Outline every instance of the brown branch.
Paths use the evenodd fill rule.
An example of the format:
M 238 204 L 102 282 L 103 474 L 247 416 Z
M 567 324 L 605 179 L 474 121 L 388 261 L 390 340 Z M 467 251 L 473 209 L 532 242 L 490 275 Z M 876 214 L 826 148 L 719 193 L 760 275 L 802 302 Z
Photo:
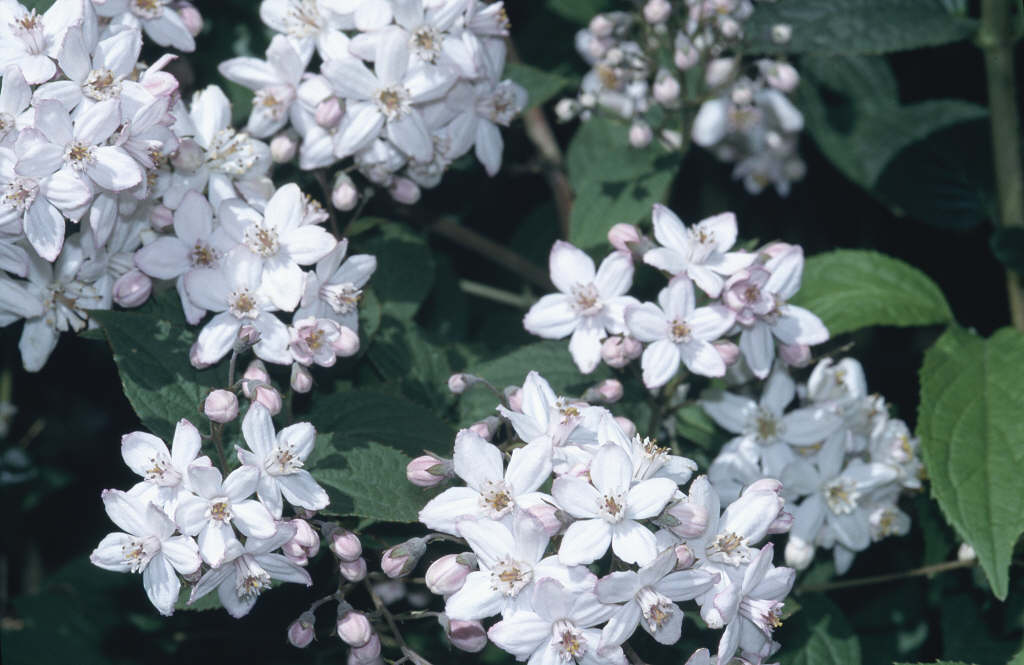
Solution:
M 931 576 L 939 573 L 976 566 L 979 563 L 977 559 L 949 561 L 900 572 L 853 579 L 821 584 L 800 586 L 795 590 L 795 594 L 824 592 L 883 583 L 921 576 Z

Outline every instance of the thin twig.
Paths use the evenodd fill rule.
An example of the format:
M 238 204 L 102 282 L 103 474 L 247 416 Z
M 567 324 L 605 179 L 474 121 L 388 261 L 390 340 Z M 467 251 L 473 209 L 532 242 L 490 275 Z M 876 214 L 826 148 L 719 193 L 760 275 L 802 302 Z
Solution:
M 478 282 L 465 279 L 461 279 L 458 283 L 460 289 L 465 293 L 495 302 L 523 309 L 527 309 L 531 307 L 536 300 L 529 296 L 515 293 Z
M 470 229 L 459 224 L 452 218 L 444 217 L 425 227 L 428 231 L 445 238 L 498 264 L 532 284 L 547 291 L 553 290 L 553 286 L 548 277 L 547 272 L 521 255 Z
M 385 620 L 388 625 L 390 630 L 403 651 L 409 648 L 391 613 L 375 591 L 367 578 L 364 582 L 364 586 L 369 594 L 374 605 L 377 611 Z
M 802 585 L 795 590 L 795 594 L 823 592 L 878 584 L 921 576 L 930 576 L 940 573 L 955 570 L 974 567 L 979 563 L 977 559 L 949 561 L 899 572 L 814 585 Z
M 228 386 L 234 386 L 234 377 L 236 372 L 238 353 L 237 349 L 233 349 L 229 362 L 228 375 Z
M 633 665 L 646 665 L 642 659 L 633 648 L 632 646 L 627 643 L 623 643 L 622 647 L 625 653 Z

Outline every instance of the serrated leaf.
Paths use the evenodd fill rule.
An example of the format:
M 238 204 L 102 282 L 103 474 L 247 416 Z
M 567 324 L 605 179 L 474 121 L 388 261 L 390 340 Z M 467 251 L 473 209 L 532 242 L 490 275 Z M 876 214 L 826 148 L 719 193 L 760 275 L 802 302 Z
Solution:
M 148 429 L 166 441 L 171 440 L 176 423 L 182 418 L 195 419 L 200 416 L 199 408 L 209 389 L 226 382 L 226 371 L 216 367 L 205 370 L 196 370 L 189 361 L 189 352 L 196 338 L 196 331 L 185 322 L 177 294 L 172 290 L 158 295 L 140 309 L 125 311 L 93 311 L 89 315 L 102 326 L 113 350 L 125 394 L 139 418 Z
M 654 204 L 664 202 L 676 173 L 674 167 L 642 176 L 630 182 L 603 183 L 587 181 L 577 192 L 570 216 L 570 242 L 583 249 L 608 248 L 607 232 L 615 223 L 636 223 L 649 218 Z
M 433 286 L 435 268 L 432 254 L 423 236 L 409 228 L 393 222 L 382 222 L 377 225 L 379 232 L 361 243 L 361 251 L 376 256 L 378 267 L 370 281 L 384 313 L 393 315 L 401 319 L 412 319 Z
M 778 653 L 780 665 L 861 665 L 861 652 L 859 642 L 839 608 L 825 598 L 808 596 L 801 599 L 801 609 L 775 636 L 785 647 Z
M 801 288 L 791 301 L 813 312 L 820 317 L 833 336 L 868 326 L 916 326 L 943 323 L 953 320 L 952 313 L 939 287 L 923 272 L 897 259 L 870 250 L 837 250 L 810 257 L 805 264 Z
M 546 71 L 520 62 L 509 62 L 506 66 L 504 77 L 513 81 L 524 87 L 527 91 L 529 96 L 527 108 L 532 108 L 543 104 L 564 90 L 577 84 L 575 80 L 554 72 Z
M 779 3 L 760 3 L 744 26 L 744 43 L 747 51 L 763 53 L 822 53 L 877 54 L 915 49 L 961 41 L 972 36 L 978 27 L 976 21 L 950 11 L 945 0 L 787 0 Z M 792 27 L 792 38 L 784 45 L 775 44 L 771 38 L 771 27 L 784 22 Z
M 383 320 L 381 330 L 366 356 L 383 378 L 400 386 L 403 394 L 421 404 L 436 410 L 444 409 L 452 403 L 453 397 L 447 387 L 447 381 L 453 372 L 451 358 L 457 354 L 452 344 L 436 344 L 429 340 L 422 329 L 413 322 L 405 323 L 387 315 Z
M 943 335 L 926 354 L 920 374 L 921 392 L 917 433 L 921 440 L 922 455 L 931 483 L 931 490 L 947 519 L 965 541 L 971 544 L 996 596 L 1004 600 L 1008 592 L 1009 568 L 1014 545 L 1024 528 L 1024 494 L 1020 490 L 1024 469 L 1024 394 L 1020 389 L 1020 368 L 1024 366 L 1024 335 L 1012 329 L 1002 329 L 987 340 L 954 326 Z
M 670 158 L 674 156 L 655 142 L 642 149 L 633 148 L 628 141 L 628 125 L 603 116 L 596 116 L 581 125 L 570 142 L 566 156 L 566 164 L 570 183 L 575 191 L 590 183 L 626 183 L 654 172 L 657 161 L 666 157 Z

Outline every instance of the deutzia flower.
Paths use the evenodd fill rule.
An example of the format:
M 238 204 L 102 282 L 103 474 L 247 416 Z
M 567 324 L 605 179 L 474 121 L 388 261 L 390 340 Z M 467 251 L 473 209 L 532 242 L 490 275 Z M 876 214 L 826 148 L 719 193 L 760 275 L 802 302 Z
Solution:
M 707 516 L 707 526 L 703 535 L 685 540 L 686 544 L 692 549 L 697 559 L 732 567 L 748 563 L 754 555 L 754 547 L 765 538 L 774 522 L 781 514 L 785 502 L 775 490 L 781 489 L 776 481 L 755 483 L 748 487 L 739 498 L 720 513 L 720 502 L 718 494 L 705 476 L 699 476 L 689 487 L 689 502 L 704 509 Z
M 306 63 L 286 37 L 279 35 L 273 38 L 266 52 L 266 60 L 249 57 L 232 58 L 219 64 L 218 70 L 224 77 L 255 91 L 252 108 L 246 128 L 251 135 L 257 138 L 265 138 L 280 130 L 288 123 L 290 110 L 297 96 L 297 91 Z
M 597 439 L 592 432 L 583 431 L 590 417 L 604 411 L 580 402 L 571 402 L 567 398 L 556 396 L 549 383 L 535 371 L 529 371 L 522 387 L 522 412 L 517 412 L 502 406 L 496 407 L 503 417 L 509 420 L 519 437 L 527 443 L 547 436 L 555 447 L 563 446 L 571 436 L 576 443 L 581 440 L 596 443 Z
M 694 374 L 712 377 L 724 376 L 727 367 L 721 356 L 710 342 L 722 336 L 733 324 L 735 317 L 731 311 L 719 304 L 696 308 L 692 282 L 684 277 L 677 277 L 657 296 L 660 306 L 650 303 L 627 307 L 625 313 L 626 325 L 633 337 L 643 342 L 650 342 L 642 355 L 643 383 L 648 388 L 657 388 L 666 384 L 677 372 L 681 362 Z
M 303 463 L 312 451 L 315 441 L 316 431 L 310 423 L 302 422 L 291 425 L 275 434 L 269 410 L 254 400 L 241 424 L 243 436 L 250 450 L 236 446 L 239 460 L 243 465 L 251 465 L 259 470 L 259 479 L 256 489 L 259 499 L 275 518 L 280 519 L 282 514 L 282 495 L 289 504 L 311 510 L 321 510 L 329 504 L 328 495 L 303 467 Z
M 6 69 L 10 65 L 15 65 L 21 70 L 27 82 L 34 85 L 42 83 L 52 78 L 57 70 L 53 60 L 57 54 L 64 31 L 76 22 L 95 22 L 95 17 L 92 13 L 92 3 L 79 0 L 57 0 L 41 15 L 34 9 L 27 9 L 17 2 L 0 2 L 0 68 Z
M 188 491 L 188 467 L 192 464 L 211 466 L 210 458 L 199 455 L 201 444 L 200 432 L 188 420 L 182 419 L 177 423 L 170 451 L 161 439 L 149 433 L 138 431 L 122 436 L 121 453 L 126 465 L 144 479 L 129 490 L 129 495 L 155 504 L 173 517 L 180 496 Z
M 631 286 L 634 269 L 630 256 L 623 252 L 614 252 L 604 259 L 596 272 L 593 260 L 581 250 L 564 241 L 556 241 L 549 256 L 550 278 L 560 293 L 544 295 L 525 315 L 523 323 L 527 331 L 547 339 L 559 339 L 571 335 L 569 349 L 578 368 L 585 374 L 592 372 L 601 359 L 601 341 L 609 334 L 625 333 L 624 310 L 628 305 L 640 304 L 635 298 L 625 295 Z
M 429 502 L 419 513 L 419 518 L 428 528 L 456 535 L 458 518 L 480 516 L 497 520 L 511 514 L 517 505 L 527 507 L 539 498 L 536 491 L 551 473 L 551 445 L 549 440 L 541 438 L 513 451 L 507 469 L 503 469 L 501 451 L 472 431 L 464 428 L 456 436 L 453 459 L 455 474 L 464 480 L 468 486 L 449 488 Z
M 15 64 L 6 68 L 0 77 L 0 145 L 8 147 L 12 146 L 16 138 L 19 127 L 19 119 L 29 106 L 33 96 L 33 92 L 26 81 L 21 71 Z
M 187 575 L 197 572 L 202 564 L 194 539 L 187 536 L 174 536 L 175 524 L 160 508 L 117 490 L 105 490 L 102 495 L 105 509 L 111 520 L 124 531 L 107 534 L 90 556 L 90 562 L 101 568 L 117 572 L 141 572 L 146 593 L 152 603 L 162 615 L 172 615 L 179 593 L 180 581 L 175 571 Z
M 195 50 L 195 41 L 181 17 L 171 5 L 171 0 L 106 0 L 96 4 L 96 13 L 101 16 L 114 18 L 114 21 L 138 29 L 144 30 L 148 37 L 161 46 L 170 46 L 182 52 L 191 52 Z
M 626 451 L 630 458 L 633 470 L 633 481 L 639 481 L 657 477 L 670 479 L 678 485 L 684 485 L 689 481 L 697 467 L 697 463 L 688 458 L 671 454 L 668 448 L 658 446 L 656 441 L 636 434 L 631 438 L 627 437 L 622 428 L 611 413 L 605 413 L 600 420 L 597 437 L 599 441 L 606 443 L 610 442 L 620 446 Z
M 377 261 L 374 256 L 363 254 L 347 256 L 348 239 L 341 239 L 335 248 L 317 263 L 314 271 L 306 273 L 304 290 L 300 305 L 293 316 L 296 320 L 305 318 L 330 319 L 354 331 L 358 332 L 358 306 L 363 294 L 362 289 L 376 270 Z
M 123 30 L 99 41 L 96 33 L 84 30 L 79 26 L 71 26 L 65 35 L 58 58 L 61 70 L 68 79 L 46 83 L 39 87 L 34 96 L 36 102 L 43 99 L 54 99 L 60 101 L 69 111 L 82 104 L 90 105 L 98 101 L 119 97 L 121 92 L 121 82 L 132 73 L 137 63 L 142 45 L 141 33 L 133 30 Z
M 353 0 L 262 0 L 259 9 L 259 14 L 262 21 L 272 29 L 285 34 L 302 57 L 304 64 L 309 62 L 315 47 L 324 60 L 333 54 L 334 39 L 341 34 L 336 28 L 343 27 L 342 22 L 334 15 L 347 13 Z M 376 9 L 384 13 L 382 26 L 391 20 L 390 2 L 366 2 L 368 9 Z
M 552 495 L 559 506 L 578 520 L 570 525 L 564 534 L 558 555 L 565 565 L 588 564 L 603 556 L 610 545 L 616 556 L 628 563 L 648 564 L 657 556 L 655 534 L 636 521 L 658 515 L 677 490 L 677 484 L 668 478 L 653 478 L 633 483 L 633 464 L 625 450 L 614 444 L 604 444 L 594 456 L 589 469 L 590 482 L 577 477 L 563 476 L 555 479 L 552 488 Z

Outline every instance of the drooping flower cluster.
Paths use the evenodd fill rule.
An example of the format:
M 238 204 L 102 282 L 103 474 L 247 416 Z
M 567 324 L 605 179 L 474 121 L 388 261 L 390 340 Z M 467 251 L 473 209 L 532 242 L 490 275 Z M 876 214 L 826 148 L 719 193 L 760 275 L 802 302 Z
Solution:
M 523 325 L 530 333 L 554 340 L 570 336 L 569 349 L 580 371 L 590 373 L 602 359 L 612 367 L 621 368 L 640 355 L 644 385 L 656 389 L 670 382 L 683 367 L 695 375 L 719 377 L 742 356 L 743 367 L 759 378 L 767 377 L 776 354 L 796 365 L 809 359 L 809 346 L 827 341 L 828 331 L 813 313 L 787 302 L 800 287 L 804 259 L 801 247 L 774 242 L 754 252 L 732 251 L 738 235 L 735 215 L 724 212 L 687 227 L 671 210 L 659 204 L 653 207 L 654 244 L 631 225 L 617 225 L 608 234 L 615 249 L 595 272 L 594 263 L 583 251 L 563 241 L 556 242 L 550 254 L 550 278 L 560 293 L 543 296 L 526 314 Z M 657 296 L 658 303 L 641 303 L 626 293 L 631 289 L 636 258 L 666 274 L 670 282 Z M 738 345 L 727 340 L 738 336 Z
M 507 126 L 526 104 L 526 90 L 510 80 L 502 80 L 509 24 L 501 3 L 486 4 L 478 0 L 404 0 L 400 2 L 345 0 L 262 0 L 259 15 L 277 34 L 267 49 L 265 60 L 248 57 L 230 59 L 219 66 L 222 75 L 255 91 L 247 130 L 253 137 L 270 139 L 273 158 L 280 163 L 296 158 L 301 169 L 326 169 L 351 156 L 355 168 L 372 183 L 388 188 L 393 198 L 403 203 L 415 203 L 421 187 L 434 188 L 452 162 L 472 150 L 491 176 L 500 170 L 503 148 L 500 127 Z M 347 210 L 355 206 L 359 196 L 351 179 L 342 171 L 334 181 L 334 205 Z M 315 52 L 320 57 L 319 73 L 307 73 Z
M 735 164 L 733 174 L 754 195 L 771 185 L 784 197 L 793 182 L 802 179 L 806 166 L 795 151 L 804 118 L 787 97 L 799 84 L 799 74 L 789 62 L 765 58 L 749 62 L 733 54 L 743 32 L 743 23 L 756 9 L 751 0 L 648 0 L 637 13 L 613 12 L 596 15 L 576 37 L 577 51 L 592 68 L 583 78 L 578 96 L 560 101 L 556 110 L 562 121 L 578 116 L 585 121 L 595 113 L 606 113 L 629 123 L 629 144 L 641 149 L 656 138 L 671 149 L 678 149 L 685 143 L 678 127 L 688 127 L 694 143 L 712 151 L 720 160 Z M 773 38 L 784 43 L 792 36 L 788 25 L 778 25 L 773 31 Z M 685 107 L 700 103 L 696 117 L 683 115 Z
M 423 508 L 419 518 L 428 528 L 464 539 L 471 552 L 439 558 L 427 572 L 428 587 L 445 597 L 445 613 L 451 624 L 470 622 L 482 631 L 480 620 L 497 619 L 486 632 L 491 641 L 520 660 L 555 662 L 626 663 L 621 645 L 640 627 L 661 644 L 673 644 L 680 638 L 684 620 L 679 602 L 695 600 L 708 627 L 724 630 L 718 645 L 717 663 L 728 663 L 737 654 L 756 663 L 778 650 L 771 633 L 780 622 L 782 602 L 793 584 L 794 570 L 772 566 L 773 545 L 762 543 L 768 534 L 787 531 L 792 518 L 784 509 L 780 483 L 766 479 L 752 484 L 723 511 L 718 496 L 705 476 L 697 477 L 684 493 L 697 464 L 638 435 L 628 435 L 619 420 L 604 408 L 557 395 L 540 375 L 532 371 L 504 406 L 497 407 L 508 427 L 475 425 L 458 433 L 451 463 L 432 456 L 412 461 L 407 474 L 418 485 L 435 485 L 453 476 L 466 483 L 446 489 Z M 599 577 L 586 567 L 595 564 L 608 571 L 610 561 L 618 562 L 616 570 Z M 407 574 L 422 554 L 422 548 L 402 572 Z M 540 491 L 551 480 L 550 493 Z M 509 435 L 502 444 L 498 432 Z
M 778 364 L 766 382 L 759 399 L 723 391 L 705 394 L 700 403 L 709 416 L 736 437 L 726 444 L 709 468 L 709 476 L 726 500 L 736 496 L 744 486 L 763 477 L 779 478 L 784 484 L 783 496 L 792 504 L 794 518 L 785 551 L 787 564 L 801 570 L 809 565 L 817 548 L 831 549 L 838 574 L 846 573 L 857 553 L 887 536 L 907 534 L 911 518 L 898 507 L 899 497 L 907 490 L 920 490 L 923 467 L 917 451 L 918 443 L 903 420 L 890 417 L 883 397 L 868 393 L 863 369 L 856 359 L 846 358 L 835 362 L 828 358 L 817 363 L 806 384 L 797 386 L 784 367 Z M 797 395 L 800 399 L 798 408 L 787 410 Z

